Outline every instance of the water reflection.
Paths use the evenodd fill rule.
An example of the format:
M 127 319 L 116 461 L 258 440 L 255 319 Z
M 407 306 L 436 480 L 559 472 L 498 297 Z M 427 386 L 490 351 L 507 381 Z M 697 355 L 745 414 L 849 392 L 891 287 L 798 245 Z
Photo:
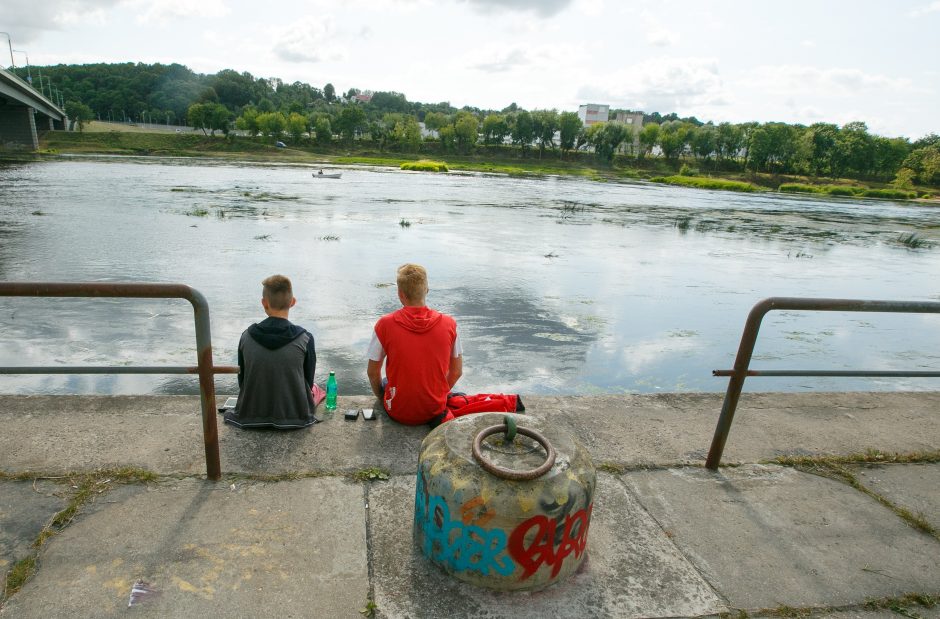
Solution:
M 261 278 L 278 271 L 292 276 L 299 302 L 290 317 L 316 335 L 321 374 L 336 369 L 342 394 L 366 394 L 365 351 L 376 318 L 398 306 L 393 283 L 395 266 L 410 260 L 428 265 L 431 281 L 430 305 L 456 317 L 465 343 L 464 390 L 534 393 L 594 393 L 724 389 L 710 370 L 730 367 L 747 311 L 759 299 L 770 295 L 940 300 L 940 212 L 934 207 L 877 201 L 729 194 L 637 183 L 596 183 L 575 179 L 525 179 L 483 175 L 435 175 L 349 168 L 337 183 L 311 182 L 309 167 L 238 164 L 185 160 L 99 158 L 0 167 L 0 276 L 7 280 L 86 281 L 184 281 L 206 294 L 211 310 L 216 364 L 234 364 L 239 333 L 262 316 L 258 301 Z M 0 365 L 194 365 L 193 312 L 186 302 L 174 300 L 0 299 Z M 766 318 L 756 357 L 768 369 L 825 368 L 906 369 L 936 366 L 940 339 L 939 317 L 776 313 Z M 0 376 L 0 391 L 22 393 L 196 393 L 194 376 Z M 770 390 L 936 388 L 935 381 L 779 379 L 750 387 Z M 904 246 L 898 238 L 911 231 L 933 244 L 920 250 Z M 220 392 L 234 392 L 234 376 L 217 376 Z

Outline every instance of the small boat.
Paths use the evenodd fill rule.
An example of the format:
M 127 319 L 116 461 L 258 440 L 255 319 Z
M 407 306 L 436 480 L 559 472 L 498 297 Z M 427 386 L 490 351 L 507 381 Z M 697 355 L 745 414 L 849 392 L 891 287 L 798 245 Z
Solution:
M 342 174 L 341 172 L 325 173 L 321 170 L 312 174 L 313 178 L 322 178 L 337 179 L 341 178 Z

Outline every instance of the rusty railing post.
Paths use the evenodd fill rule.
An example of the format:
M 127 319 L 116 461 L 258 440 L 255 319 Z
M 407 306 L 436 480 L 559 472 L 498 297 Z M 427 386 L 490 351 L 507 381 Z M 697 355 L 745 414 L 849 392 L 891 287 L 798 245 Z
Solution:
M 190 293 L 188 300 L 193 304 L 197 349 L 197 358 L 206 465 L 208 479 L 218 481 L 221 477 L 220 453 L 219 448 L 211 337 L 211 327 L 208 303 L 202 293 L 188 286 Z

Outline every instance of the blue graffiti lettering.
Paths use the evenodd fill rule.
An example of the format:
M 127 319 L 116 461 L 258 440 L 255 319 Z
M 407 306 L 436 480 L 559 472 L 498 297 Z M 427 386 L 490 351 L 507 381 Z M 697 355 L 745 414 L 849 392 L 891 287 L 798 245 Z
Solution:
M 512 559 L 505 555 L 507 536 L 501 529 L 486 530 L 474 525 L 466 525 L 458 520 L 451 520 L 449 509 L 441 496 L 428 497 L 426 504 L 422 487 L 416 494 L 416 523 L 424 535 L 423 553 L 433 560 L 447 563 L 455 571 L 475 570 L 483 575 L 489 575 L 491 570 L 502 576 L 507 576 L 513 573 L 516 567 Z M 419 484 L 422 485 L 419 474 Z

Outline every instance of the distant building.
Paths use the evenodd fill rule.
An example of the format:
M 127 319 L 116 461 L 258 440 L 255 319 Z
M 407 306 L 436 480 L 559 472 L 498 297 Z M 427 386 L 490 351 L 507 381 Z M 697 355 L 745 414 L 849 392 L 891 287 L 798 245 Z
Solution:
M 616 113 L 615 121 L 626 125 L 630 125 L 634 133 L 637 133 L 642 127 L 644 114 L 641 112 L 628 112 L 620 111 Z
M 609 105 L 595 104 L 586 104 L 579 106 L 578 115 L 585 127 L 588 127 L 594 124 L 608 121 L 609 113 Z

